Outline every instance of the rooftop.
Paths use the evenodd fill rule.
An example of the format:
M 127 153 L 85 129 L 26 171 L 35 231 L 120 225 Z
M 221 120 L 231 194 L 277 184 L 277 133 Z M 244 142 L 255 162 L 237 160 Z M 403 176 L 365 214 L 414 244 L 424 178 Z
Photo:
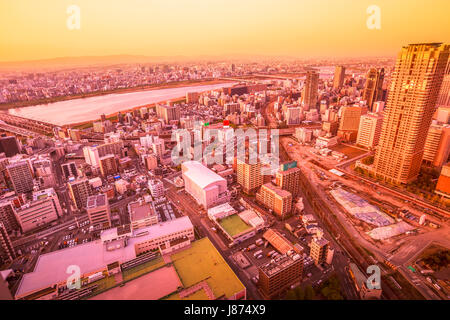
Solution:
M 22 296 L 32 291 L 38 290 L 64 281 L 68 278 L 67 269 L 70 265 L 75 265 L 79 266 L 82 274 L 98 271 L 106 267 L 110 263 L 118 261 L 122 263 L 136 258 L 135 248 L 135 244 L 141 243 L 150 239 L 158 238 L 162 236 L 184 230 L 189 227 L 193 227 L 189 217 L 185 216 L 180 218 L 137 230 L 128 241 L 128 245 L 115 250 L 106 250 L 101 240 L 99 240 L 52 252 L 45 254 L 39 256 L 33 272 L 24 274 L 15 296 Z M 102 238 L 107 237 L 112 240 L 116 236 L 121 234 L 121 230 L 117 228 L 112 228 L 102 232 Z
M 130 221 L 133 222 L 145 219 L 146 218 L 157 215 L 153 208 L 149 203 L 145 203 L 135 202 L 129 204 L 129 208 L 130 212 L 129 211 L 130 217 Z
M 16 298 L 25 295 L 31 292 L 38 290 L 66 281 L 68 276 L 67 272 L 67 268 L 72 265 L 79 266 L 82 274 L 94 272 L 106 267 L 107 264 L 117 261 L 124 262 L 136 258 L 134 246 L 128 246 L 119 250 L 115 250 L 109 251 L 105 250 L 101 240 L 96 241 L 90 242 L 72 247 L 52 252 L 39 256 L 33 272 L 24 274 L 16 293 Z
M 87 209 L 95 208 L 100 206 L 104 206 L 107 202 L 107 198 L 105 194 L 99 194 L 97 195 L 89 196 L 87 200 Z
M 287 197 L 291 196 L 291 193 L 288 191 L 284 190 L 279 187 L 275 185 L 271 182 L 264 184 L 263 186 L 271 190 L 276 194 L 281 197 Z
M 211 289 L 215 298 L 219 298 L 223 296 L 230 297 L 246 289 L 244 286 L 208 238 L 203 238 L 192 243 L 191 247 L 171 255 L 171 259 L 181 281 L 184 287 L 187 288 L 205 281 Z M 181 299 L 174 294 L 176 296 L 170 296 L 169 299 Z M 184 298 L 182 299 L 192 299 L 192 295 Z
M 294 250 L 294 247 L 291 242 L 284 237 L 276 230 L 270 228 L 264 233 L 263 238 L 266 240 L 278 251 L 282 254 L 286 254 L 289 250 Z
M 290 256 L 284 255 L 268 263 L 261 266 L 260 267 L 261 271 L 267 275 L 269 277 L 289 267 L 298 261 L 301 260 L 301 256 L 297 254 L 292 255 L 294 256 Z
M 233 214 L 233 215 L 228 216 L 220 220 L 219 223 L 231 237 L 233 237 L 252 228 L 252 227 L 243 221 L 237 214 Z
M 208 216 L 214 217 L 225 212 L 227 216 L 228 215 L 231 215 L 237 212 L 236 211 L 228 202 L 222 204 L 208 209 Z
M 203 189 L 210 185 L 218 182 L 222 182 L 226 183 L 226 180 L 199 162 L 197 161 L 187 161 L 182 164 L 183 177 L 186 176 L 192 181 L 196 183 L 201 189 Z

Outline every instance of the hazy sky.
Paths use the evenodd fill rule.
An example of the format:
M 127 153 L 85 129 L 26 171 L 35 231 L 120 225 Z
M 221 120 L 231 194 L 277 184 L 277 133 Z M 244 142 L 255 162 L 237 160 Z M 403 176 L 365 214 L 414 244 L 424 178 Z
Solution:
M 419 42 L 450 42 L 450 0 L 443 0 L 244 0 L 0 0 L 0 61 L 26 60 L 58 57 L 126 54 L 156 56 L 181 56 L 242 54 L 287 55 L 302 57 L 321 56 L 354 56 L 395 55 L 403 44 Z M 367 16 L 366 9 L 371 5 L 378 5 L 381 10 L 381 30 L 369 30 L 366 25 Z M 67 7 L 74 4 L 81 8 L 81 30 L 69 30 L 66 23 L 69 16 L 66 12 Z

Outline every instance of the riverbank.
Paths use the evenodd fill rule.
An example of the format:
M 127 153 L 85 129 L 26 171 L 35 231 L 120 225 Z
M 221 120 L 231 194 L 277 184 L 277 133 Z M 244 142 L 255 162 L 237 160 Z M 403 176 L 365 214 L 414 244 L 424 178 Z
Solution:
M 108 115 L 112 115 L 145 106 L 150 106 L 159 103 L 184 98 L 188 92 L 204 92 L 232 86 L 239 82 L 214 80 L 197 84 L 192 82 L 187 85 L 181 82 L 165 88 L 154 87 L 150 90 L 130 90 L 124 93 L 116 93 L 85 98 L 83 99 L 73 99 L 51 103 L 11 109 L 4 111 L 12 115 L 53 124 L 59 126 L 72 126 L 98 120 L 102 114 Z
M 139 91 L 146 91 L 182 87 L 186 87 L 200 85 L 210 85 L 227 82 L 234 82 L 230 80 L 208 79 L 203 80 L 191 80 L 172 82 L 164 84 L 138 86 L 126 88 L 122 88 L 102 91 L 96 91 L 82 94 L 78 94 L 63 96 L 49 98 L 29 101 L 20 101 L 12 103 L 0 103 L 0 110 L 6 110 L 18 108 L 27 107 L 44 104 L 48 104 L 58 102 L 69 100 L 87 98 L 111 94 L 126 93 L 134 92 Z

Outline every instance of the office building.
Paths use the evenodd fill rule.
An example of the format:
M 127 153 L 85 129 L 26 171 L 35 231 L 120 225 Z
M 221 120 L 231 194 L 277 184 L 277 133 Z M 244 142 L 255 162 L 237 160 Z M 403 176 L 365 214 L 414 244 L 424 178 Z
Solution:
M 143 156 L 147 170 L 152 170 L 156 168 L 157 168 L 158 164 L 158 160 L 156 156 L 157 155 L 152 154 L 148 154 Z
M 244 161 L 240 159 L 237 159 L 237 181 L 241 186 L 244 192 L 248 194 L 254 193 L 264 182 L 263 177 L 261 170 L 262 164 L 258 161 L 257 163 L 251 164 L 247 161 Z
M 450 151 L 450 125 L 432 124 L 429 129 L 425 143 L 424 149 L 423 160 L 423 164 L 434 167 L 440 168 L 449 161 Z
M 337 134 L 339 126 L 339 122 L 337 121 L 332 122 L 324 121 L 326 122 L 322 122 L 322 130 L 327 134 L 334 136 Z
M 312 71 L 310 70 L 306 72 L 306 78 L 302 96 L 303 96 L 303 108 L 306 112 L 307 111 L 311 109 L 315 109 L 317 104 L 318 98 L 318 89 L 319 75 L 316 71 Z
M 139 138 L 140 144 L 143 147 L 147 149 L 150 149 L 152 146 L 153 140 L 153 136 L 151 135 L 147 135 Z
M 7 165 L 6 169 L 14 189 L 17 194 L 32 192 L 34 184 L 33 179 L 33 175 L 32 170 L 28 161 L 19 161 L 12 164 Z
M 0 153 L 5 153 L 6 157 L 11 157 L 19 153 L 20 153 L 20 148 L 18 143 L 16 137 L 12 136 L 8 136 L 4 137 L 0 137 Z
M 326 262 L 328 254 L 329 246 L 329 241 L 322 237 L 322 235 L 313 238 L 310 244 L 310 255 L 316 264 L 316 265 L 320 265 Z
M 344 83 L 345 77 L 345 67 L 341 66 L 336 66 L 335 69 L 334 77 L 333 82 L 333 89 L 338 89 L 342 88 Z
M 7 231 L 3 223 L 0 220 L 0 266 L 4 263 L 9 262 L 16 258 L 16 252 L 13 246 Z
M 176 105 L 170 106 L 157 104 L 156 107 L 156 113 L 158 118 L 163 119 L 166 124 L 170 123 L 170 121 L 176 120 L 180 120 L 180 110 L 178 105 Z
M 230 201 L 230 194 L 227 188 L 227 182 L 225 179 L 203 165 L 199 162 L 195 161 L 189 161 L 182 163 L 181 168 L 186 192 L 190 194 L 196 201 L 206 209 Z
M 284 190 L 270 182 L 261 186 L 259 191 L 256 195 L 256 200 L 264 205 L 264 206 L 273 211 L 273 213 L 283 220 L 289 216 L 292 210 L 292 194 L 288 191 Z
M 448 108 L 450 107 L 450 58 L 447 63 L 447 65 L 443 79 L 437 101 L 437 107 Z
M 135 230 L 141 228 L 150 226 L 158 223 L 158 216 L 153 206 L 153 203 L 146 203 L 141 200 L 134 202 L 128 204 L 128 211 L 130 219 L 131 230 Z
M 308 129 L 303 127 L 298 127 L 300 128 L 295 128 L 295 133 L 294 135 L 297 140 L 302 143 L 307 143 L 312 141 L 313 135 L 313 131 L 312 129 Z
M 264 299 L 272 299 L 281 298 L 283 295 L 291 286 L 301 284 L 303 273 L 303 258 L 298 254 L 292 253 L 289 255 L 284 255 L 258 267 L 259 275 L 258 287 Z
M 87 203 L 86 208 L 88 215 L 90 223 L 94 226 L 94 228 L 106 229 L 111 227 L 111 215 L 109 203 L 107 198 L 105 194 L 99 194 L 97 195 L 89 196 L 87 199 Z
M 440 175 L 436 186 L 435 193 L 443 198 L 450 200 L 450 162 L 448 163 L 442 167 Z
M 365 86 L 362 97 L 362 100 L 365 101 L 367 105 L 370 112 L 374 111 L 373 107 L 375 102 L 382 100 L 383 93 L 384 67 L 379 70 L 375 68 L 370 68 L 367 74 Z
M 383 118 L 382 114 L 374 113 L 369 113 L 360 117 L 360 121 L 359 128 L 357 136 L 356 144 L 365 148 L 374 149 L 378 144 L 382 126 Z
M 397 58 L 385 110 L 380 142 L 375 154 L 374 167 L 375 174 L 380 178 L 393 183 L 408 183 L 416 179 L 419 172 L 422 161 L 426 136 L 429 129 L 436 104 L 438 94 L 442 81 L 450 50 L 449 46 L 438 43 L 425 43 L 423 44 L 413 44 L 403 47 Z
M 106 177 L 112 175 L 114 175 L 118 173 L 118 167 L 116 158 L 113 154 L 109 154 L 99 158 L 100 164 L 100 169 L 102 176 Z
M 78 177 L 78 173 L 77 168 L 75 162 L 68 162 L 70 163 L 65 163 L 61 165 L 62 171 L 62 173 L 65 178 L 65 179 L 69 179 L 71 177 L 77 178 Z
M 98 150 L 96 147 L 89 147 L 89 146 L 83 148 L 83 152 L 85 160 L 86 163 L 94 167 L 98 167 L 100 166 L 100 162 L 99 158 L 100 158 Z
M 18 222 L 16 217 L 16 213 L 14 203 L 10 200 L 6 199 L 1 201 L 0 202 L 0 222 L 2 222 L 6 230 L 9 234 L 14 231 L 20 230 L 20 226 Z
M 153 198 L 158 198 L 163 197 L 165 193 L 165 189 L 163 183 L 159 180 L 149 180 L 148 182 L 148 186 L 151 194 Z
M 287 125 L 291 125 L 300 124 L 301 122 L 301 117 L 300 119 L 301 113 L 301 109 L 302 108 L 298 107 L 291 106 L 287 108 L 285 113 L 286 123 Z
M 23 205 L 21 208 L 16 210 L 17 219 L 21 227 L 23 233 L 25 233 L 46 225 L 58 219 L 58 215 L 61 214 L 61 209 L 57 201 L 57 206 L 52 196 L 48 197 L 39 198 Z M 55 193 L 56 200 L 58 201 Z
M 293 167 L 295 168 L 289 168 L 285 170 L 281 168 L 277 171 L 276 176 L 276 185 L 285 190 L 289 191 L 292 195 L 294 197 L 295 197 L 299 194 L 300 190 L 300 176 L 301 172 L 299 168 L 297 167 Z
M 85 179 L 79 179 L 68 183 L 69 190 L 71 198 L 77 210 L 81 210 L 85 208 L 86 206 L 87 200 L 89 196 L 93 195 L 93 191 L 88 179 L 84 178 Z
M 83 147 L 83 151 L 86 163 L 90 164 L 91 166 L 99 168 L 100 166 L 100 158 L 110 154 L 121 157 L 122 156 L 122 152 L 124 148 L 124 144 L 122 140 L 118 140 L 120 141 L 115 141 L 106 143 L 96 146 Z
M 199 97 L 200 96 L 198 92 L 187 92 L 186 95 L 186 103 L 198 103 Z
M 367 113 L 367 107 L 353 106 L 342 107 L 342 111 L 339 128 L 337 135 L 342 141 L 351 142 L 356 141 L 359 127 L 361 116 Z
M 159 138 L 155 138 L 153 143 L 152 146 L 153 151 L 157 158 L 160 159 L 163 155 L 165 151 L 165 144 L 163 139 Z

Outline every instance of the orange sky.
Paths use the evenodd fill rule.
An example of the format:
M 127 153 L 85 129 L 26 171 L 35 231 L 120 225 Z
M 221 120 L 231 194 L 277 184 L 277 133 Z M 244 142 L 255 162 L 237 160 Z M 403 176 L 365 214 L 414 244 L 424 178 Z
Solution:
M 302 57 L 325 56 L 337 57 L 354 56 L 395 55 L 403 44 L 418 42 L 450 42 L 450 1 L 444 0 L 285 0 L 87 0 L 0 0 L 0 61 L 28 60 L 59 57 L 128 54 L 153 56 L 251 54 L 274 55 L 288 55 Z M 366 26 L 367 14 L 365 9 L 373 3 L 381 8 L 381 30 L 369 30 Z M 81 10 L 81 30 L 69 30 L 66 25 L 67 16 L 66 9 L 71 4 L 77 4 Z

